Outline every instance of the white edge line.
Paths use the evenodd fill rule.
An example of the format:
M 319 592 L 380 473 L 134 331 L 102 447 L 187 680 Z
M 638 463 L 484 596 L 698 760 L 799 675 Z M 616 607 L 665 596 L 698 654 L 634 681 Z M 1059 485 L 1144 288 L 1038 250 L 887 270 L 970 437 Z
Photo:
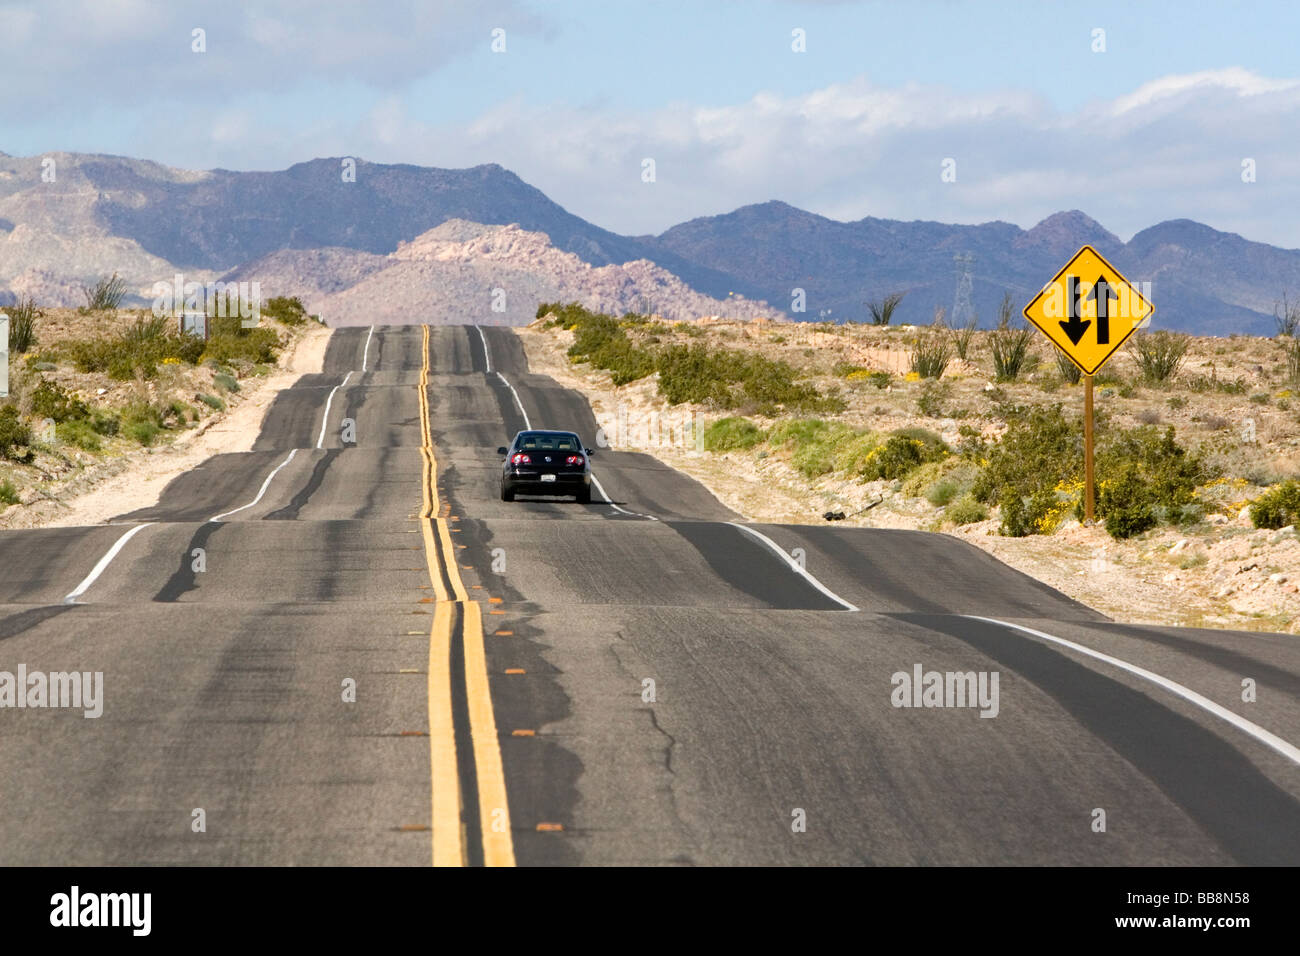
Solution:
M 315 448 L 319 449 L 323 447 L 323 442 L 328 424 L 329 416 L 332 403 L 335 393 L 348 382 L 352 373 L 353 372 L 349 371 L 342 382 L 335 386 L 329 394 L 323 415 L 321 428 Z
M 238 508 L 210 517 L 208 521 L 215 522 L 234 514 L 252 507 L 259 503 L 276 474 L 288 464 L 295 456 L 298 449 L 292 449 L 289 454 L 267 477 L 263 483 L 256 497 L 250 502 Z
M 627 510 L 614 503 L 599 481 L 593 471 L 591 475 L 593 484 L 605 500 L 604 502 L 617 511 L 626 515 L 642 518 L 649 520 L 656 521 L 660 520 L 656 516 L 644 514 Z
M 827 597 L 842 605 L 847 611 L 854 612 L 861 611 L 858 607 L 847 601 L 829 589 L 803 567 L 770 538 L 750 526 L 733 521 L 728 523 L 742 531 L 756 538 L 765 544 L 781 558 L 793 571 L 801 576 Z
M 117 539 L 113 545 L 75 589 L 64 597 L 63 604 L 72 604 L 89 589 L 110 564 L 130 539 L 140 531 L 155 523 L 149 522 L 132 528 Z
M 373 324 L 370 329 L 367 337 L 363 354 L 363 362 L 361 371 L 363 372 L 367 371 L 368 359 L 368 352 L 375 327 Z
M 1153 683 L 1218 717 L 1300 766 L 1300 749 L 1262 727 L 1242 717 L 1183 685 L 1148 670 L 1074 642 L 1028 627 L 996 619 L 972 615 L 965 615 L 969 618 L 1024 632 L 1053 643 L 1069 648 L 1087 656 L 1106 663 Z

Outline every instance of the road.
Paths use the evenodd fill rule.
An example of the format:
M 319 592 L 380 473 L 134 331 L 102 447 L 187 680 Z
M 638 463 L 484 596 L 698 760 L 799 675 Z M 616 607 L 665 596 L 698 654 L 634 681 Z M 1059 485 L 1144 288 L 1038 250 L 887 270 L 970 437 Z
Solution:
M 52 708 L 0 708 L 0 864 L 391 865 L 1300 864 L 1300 651 L 1294 636 L 1119 625 L 947 535 L 827 526 L 749 526 L 696 482 L 649 456 L 600 447 L 592 461 L 603 501 L 499 500 L 497 447 L 525 425 L 574 429 L 594 444 L 597 426 L 584 398 L 529 370 L 519 341 L 507 328 L 417 327 L 336 330 L 323 368 L 276 398 L 251 453 L 219 455 L 170 484 L 157 505 L 97 527 L 0 532 L 0 670 L 103 672 L 103 716 Z M 920 671 L 997 676 L 996 706 L 904 706 L 894 678 Z

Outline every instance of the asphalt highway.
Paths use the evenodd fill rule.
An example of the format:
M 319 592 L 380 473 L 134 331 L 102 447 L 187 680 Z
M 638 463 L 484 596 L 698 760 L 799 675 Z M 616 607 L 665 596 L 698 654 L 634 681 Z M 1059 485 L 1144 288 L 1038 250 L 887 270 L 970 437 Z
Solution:
M 0 864 L 388 865 L 1300 864 L 1300 642 L 1287 635 L 1119 625 L 950 536 L 825 525 L 749 526 L 696 482 L 647 455 L 597 447 L 593 503 L 528 497 L 501 502 L 497 449 L 523 426 L 574 429 L 595 448 L 598 429 L 585 398 L 529 371 L 519 339 L 502 327 L 337 329 L 322 374 L 307 376 L 273 402 L 253 452 L 219 455 L 171 483 L 157 505 L 96 527 L 0 532 L 0 672 L 103 672 L 102 717 L 71 708 L 0 706 Z M 940 674 L 934 697 L 901 681 L 931 672 Z

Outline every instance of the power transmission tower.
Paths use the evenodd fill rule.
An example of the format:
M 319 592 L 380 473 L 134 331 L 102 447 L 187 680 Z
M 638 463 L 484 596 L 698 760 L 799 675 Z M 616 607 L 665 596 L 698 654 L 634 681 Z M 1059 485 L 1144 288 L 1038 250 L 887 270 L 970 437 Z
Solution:
M 957 272 L 957 284 L 951 323 L 951 327 L 957 329 L 964 328 L 975 314 L 971 299 L 973 267 L 976 258 L 972 253 L 966 252 L 954 256 Z

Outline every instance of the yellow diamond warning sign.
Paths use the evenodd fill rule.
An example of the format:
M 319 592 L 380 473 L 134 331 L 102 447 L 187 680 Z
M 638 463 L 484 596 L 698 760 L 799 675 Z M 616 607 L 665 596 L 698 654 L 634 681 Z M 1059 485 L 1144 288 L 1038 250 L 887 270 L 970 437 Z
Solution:
M 1154 312 L 1154 307 L 1128 280 L 1091 246 L 1085 245 L 1023 310 L 1024 316 L 1056 345 L 1087 375 L 1093 375 Z

